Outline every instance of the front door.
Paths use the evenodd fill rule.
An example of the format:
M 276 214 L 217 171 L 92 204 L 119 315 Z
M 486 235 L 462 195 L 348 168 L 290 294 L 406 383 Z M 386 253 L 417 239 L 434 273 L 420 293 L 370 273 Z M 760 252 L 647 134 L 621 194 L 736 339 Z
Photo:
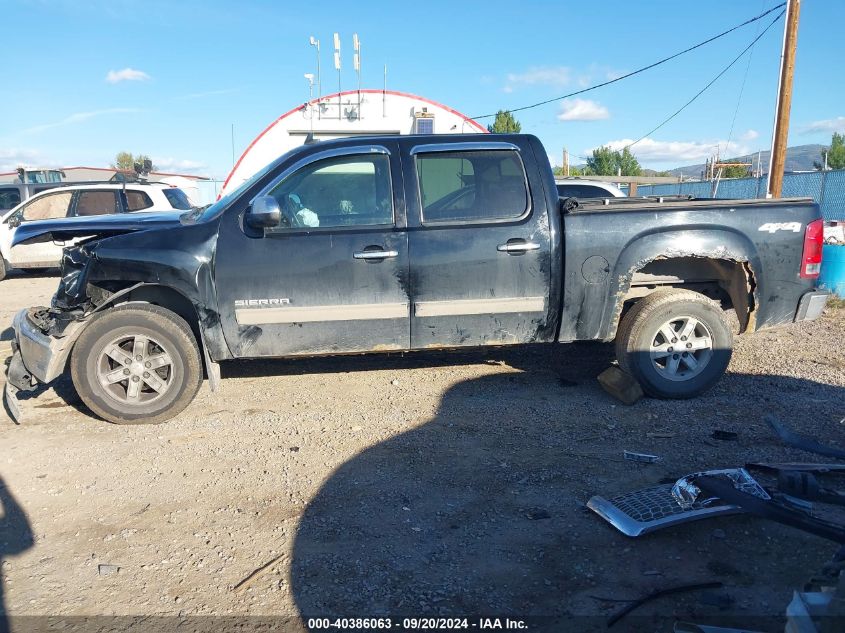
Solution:
M 26 203 L 6 220 L 10 229 L 13 224 L 37 220 L 55 219 L 67 217 L 70 210 L 73 193 L 69 191 L 57 191 L 42 195 Z M 10 249 L 9 258 L 11 266 L 16 268 L 39 267 L 50 267 L 59 265 L 62 257 L 63 244 L 54 242 L 50 237 L 41 237 L 27 243 L 14 246 Z
M 218 305 L 228 346 L 235 357 L 248 357 L 320 354 L 406 349 L 409 345 L 408 248 L 402 197 L 398 148 L 391 144 L 327 150 L 314 154 L 297 168 L 287 170 L 264 191 L 277 199 L 284 213 L 283 225 L 253 236 L 240 219 L 226 214 L 222 220 L 215 264 Z
M 549 223 L 543 190 L 531 150 L 500 142 L 473 143 L 420 144 L 408 148 L 404 174 L 408 187 L 409 246 L 411 257 L 413 307 L 411 325 L 412 348 L 425 348 L 526 343 L 550 340 L 555 306 L 549 306 L 551 268 Z

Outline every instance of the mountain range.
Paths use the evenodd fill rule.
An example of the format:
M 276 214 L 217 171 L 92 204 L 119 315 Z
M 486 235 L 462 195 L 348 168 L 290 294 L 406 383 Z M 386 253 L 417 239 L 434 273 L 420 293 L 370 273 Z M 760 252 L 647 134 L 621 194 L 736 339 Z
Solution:
M 814 161 L 822 162 L 822 151 L 827 146 L 819 144 L 808 144 L 788 148 L 785 164 L 785 172 L 814 170 Z M 700 178 L 705 169 L 705 163 L 683 166 L 669 170 L 670 174 L 675 175 L 694 178 Z M 740 162 L 752 162 L 756 169 L 758 156 L 755 152 L 744 156 L 725 158 L 721 160 Z M 766 150 L 759 153 L 763 168 L 763 172 L 766 173 L 769 161 L 770 151 Z

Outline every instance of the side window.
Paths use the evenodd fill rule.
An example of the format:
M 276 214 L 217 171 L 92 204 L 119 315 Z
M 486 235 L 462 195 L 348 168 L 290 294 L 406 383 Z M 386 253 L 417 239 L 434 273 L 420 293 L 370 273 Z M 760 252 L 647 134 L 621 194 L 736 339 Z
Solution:
M 24 221 L 62 218 L 67 216 L 69 204 L 72 196 L 72 192 L 59 192 L 61 193 L 46 194 L 23 207 L 22 212 Z
M 127 211 L 131 212 L 143 210 L 152 207 L 153 203 L 150 197 L 144 191 L 138 191 L 126 190 Z
M 76 209 L 77 216 L 87 216 L 113 214 L 117 212 L 116 199 L 115 191 L 83 191 L 78 194 Z
M 163 193 L 173 208 L 179 210 L 191 210 L 192 206 L 186 194 L 181 189 L 175 188 L 164 188 Z
M 489 150 L 484 151 L 449 152 L 416 155 L 416 163 L 422 207 L 423 222 L 460 222 L 510 220 L 523 216 L 528 210 L 529 199 L 524 168 L 516 151 Z
M 16 188 L 0 188 L 0 210 L 6 210 L 11 209 L 20 204 L 21 200 L 20 191 Z
M 288 177 L 269 193 L 279 202 L 283 217 L 283 225 L 290 228 L 383 225 L 393 223 L 393 210 L 389 163 L 389 157 L 379 154 L 366 154 L 325 159 L 306 166 Z
M 563 185 L 557 185 L 559 197 L 593 198 L 599 198 L 612 197 L 611 193 L 599 187 L 588 185 L 567 184 Z

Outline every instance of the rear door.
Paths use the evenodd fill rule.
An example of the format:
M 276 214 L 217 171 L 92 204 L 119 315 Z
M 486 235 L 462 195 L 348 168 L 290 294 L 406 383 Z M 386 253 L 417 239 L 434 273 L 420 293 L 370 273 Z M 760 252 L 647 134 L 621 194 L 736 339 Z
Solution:
M 26 203 L 6 220 L 6 222 L 19 222 L 23 223 L 36 220 L 55 219 L 67 217 L 70 211 L 73 192 L 69 191 L 57 191 L 51 193 L 47 193 Z M 37 239 L 31 243 L 21 244 L 11 248 L 9 258 L 12 267 L 51 267 L 59 264 L 62 256 L 62 246 L 45 237 Z
M 242 219 L 223 218 L 218 241 L 215 268 L 218 303 L 227 343 L 235 357 L 279 356 L 407 349 L 409 345 L 408 251 L 397 144 L 382 142 L 378 145 L 348 146 L 316 152 L 288 168 L 263 192 L 277 199 L 286 218 L 285 225 L 257 232 L 243 226 Z
M 403 155 L 409 214 L 409 246 L 411 257 L 411 286 L 413 305 L 411 320 L 411 343 L 413 348 L 514 344 L 549 339 L 549 306 L 551 246 L 548 217 L 542 183 L 530 148 L 504 142 L 420 143 L 410 139 Z

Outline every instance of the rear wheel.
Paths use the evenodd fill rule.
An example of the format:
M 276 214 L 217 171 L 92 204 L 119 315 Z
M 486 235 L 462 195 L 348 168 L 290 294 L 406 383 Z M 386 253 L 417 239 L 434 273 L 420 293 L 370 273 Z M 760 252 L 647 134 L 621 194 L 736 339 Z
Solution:
M 7 272 L 7 265 L 5 261 L 1 255 L 0 257 L 0 280 L 1 282 L 4 278 L 5 279 Z
M 713 386 L 725 372 L 731 358 L 733 339 L 731 329 L 719 305 L 700 294 L 686 290 L 669 290 L 656 292 L 638 301 L 623 318 L 616 339 L 616 353 L 620 367 L 637 379 L 646 393 L 659 398 L 688 398 L 698 395 Z
M 193 399 L 201 384 L 202 368 L 198 346 L 189 326 L 182 318 L 170 311 L 154 305 L 136 303 L 116 307 L 95 317 L 85 329 L 76 344 L 71 357 L 71 373 L 74 384 L 82 400 L 94 413 L 108 421 L 119 424 L 150 424 L 164 422 L 181 412 Z

